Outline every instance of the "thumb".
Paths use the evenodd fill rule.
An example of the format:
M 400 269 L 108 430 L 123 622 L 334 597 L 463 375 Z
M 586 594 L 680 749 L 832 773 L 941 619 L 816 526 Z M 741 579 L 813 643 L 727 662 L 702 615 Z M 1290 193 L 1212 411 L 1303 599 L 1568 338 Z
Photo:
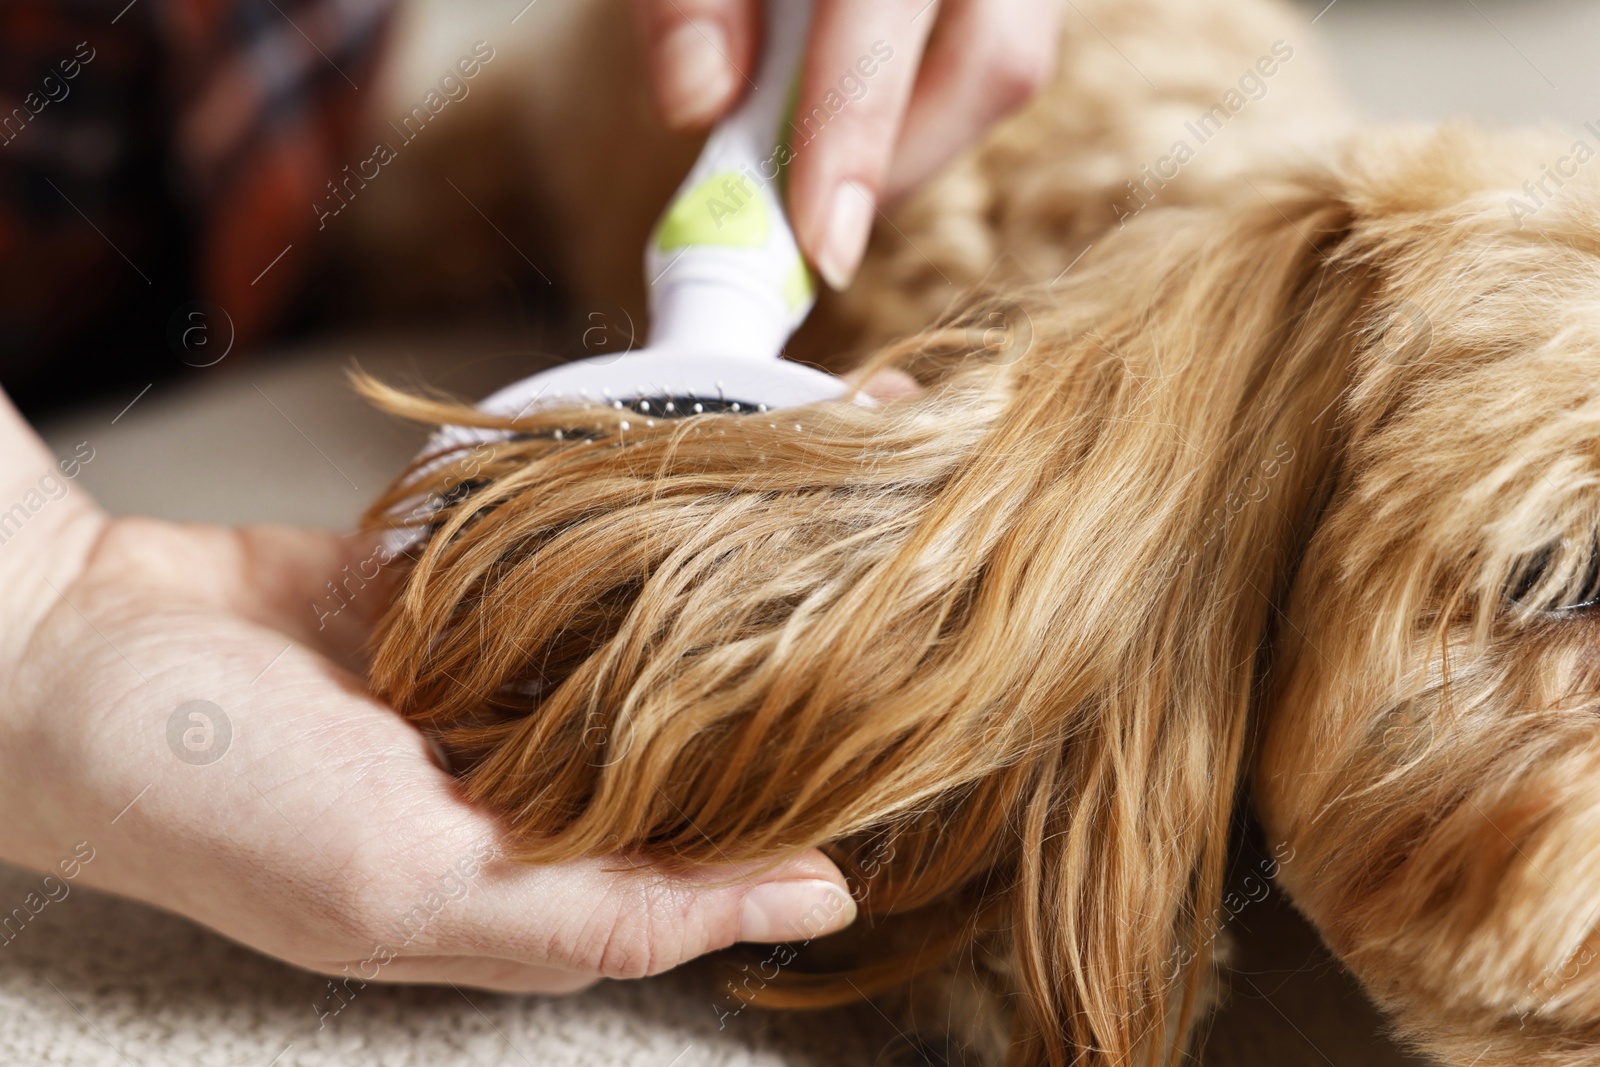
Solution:
M 431 951 L 442 953 L 471 952 L 598 977 L 638 978 L 661 973 L 699 956 L 740 942 L 807 941 L 842 929 L 854 921 L 858 910 L 838 869 L 817 850 L 808 850 L 772 868 L 741 867 L 670 873 L 642 861 L 620 857 L 593 858 L 539 868 L 502 860 L 485 869 L 476 890 L 453 911 Z

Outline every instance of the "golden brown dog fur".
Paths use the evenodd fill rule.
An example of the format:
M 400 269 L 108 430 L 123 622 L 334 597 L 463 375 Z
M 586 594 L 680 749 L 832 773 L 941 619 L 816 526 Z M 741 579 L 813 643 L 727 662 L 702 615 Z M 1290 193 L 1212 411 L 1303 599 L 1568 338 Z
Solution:
M 471 480 L 456 493 L 385 621 L 373 665 L 375 687 L 453 756 L 468 794 L 503 812 L 528 860 L 643 851 L 669 864 L 768 860 L 807 845 L 825 846 L 853 876 L 863 920 L 750 994 L 775 1005 L 849 999 L 961 964 L 1015 994 L 985 1017 L 1009 1025 L 1012 1064 L 1167 1063 L 1186 1048 L 1202 1010 L 1230 825 L 1249 797 L 1281 856 L 1280 880 L 1404 1035 L 1448 1064 L 1600 1063 L 1600 616 L 1566 606 L 1584 599 L 1600 529 L 1600 185 L 1580 174 L 1532 218 L 1514 219 L 1505 201 L 1572 139 L 1464 128 L 1352 132 L 1316 73 L 1304 32 L 1268 3 L 1164 1 L 1076 3 L 1056 86 L 900 210 L 818 337 L 865 341 L 869 365 L 911 372 L 922 393 L 871 411 L 848 404 L 653 423 L 603 409 L 536 413 L 464 459 Z M 1124 183 L 1285 40 L 1293 49 L 1263 98 L 1247 103 L 1177 176 L 1130 213 Z M 416 471 L 374 507 L 379 519 L 422 493 L 458 489 L 462 466 Z M 428 422 L 478 422 L 466 408 L 390 394 L 391 407 Z

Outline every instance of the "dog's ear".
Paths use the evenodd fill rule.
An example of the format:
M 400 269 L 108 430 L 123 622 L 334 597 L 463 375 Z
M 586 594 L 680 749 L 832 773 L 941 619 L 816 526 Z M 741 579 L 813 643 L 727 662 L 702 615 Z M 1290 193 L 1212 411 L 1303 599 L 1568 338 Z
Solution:
M 1227 208 L 1149 212 L 1053 288 L 987 300 L 881 357 L 921 377 L 926 391 L 875 410 L 840 403 L 769 417 L 717 413 L 674 423 L 606 409 L 535 412 L 506 426 L 517 435 L 466 458 L 474 468 L 424 467 L 380 503 L 379 512 L 436 492 L 447 504 L 379 633 L 374 688 L 446 746 L 472 798 L 501 812 L 530 860 L 629 850 L 681 864 L 762 863 L 797 847 L 828 844 L 857 874 L 866 927 L 888 932 L 884 956 L 862 946 L 843 974 L 805 978 L 811 997 L 854 996 L 939 964 L 974 940 L 971 915 L 1005 932 L 1023 989 L 1014 1054 L 1018 1062 L 1123 1064 L 1182 1039 L 1206 971 L 1262 648 L 1316 494 L 1327 408 L 1346 380 L 1350 327 L 1368 291 L 1360 264 L 1340 261 L 1346 214 L 1325 177 L 1257 185 Z M 758 991 L 767 998 L 794 974 L 784 973 Z
M 1038 448 L 1050 454 L 991 580 L 1039 591 L 1033 600 L 1012 593 L 992 609 L 1038 637 L 1012 645 L 1027 688 L 1041 693 L 1029 755 L 1035 771 L 1020 795 L 1013 931 L 1025 990 L 1016 1063 L 1163 1062 L 1200 1014 L 1221 922 L 1225 856 L 1270 637 L 1337 457 L 1330 412 L 1349 379 L 1377 279 L 1346 247 L 1351 219 L 1337 180 L 1323 172 L 1286 181 L 1246 183 L 1239 199 L 1218 209 L 1159 213 L 1135 223 L 1065 292 L 1049 333 L 1070 340 L 1061 350 L 1039 353 L 1007 418 L 1006 458 Z

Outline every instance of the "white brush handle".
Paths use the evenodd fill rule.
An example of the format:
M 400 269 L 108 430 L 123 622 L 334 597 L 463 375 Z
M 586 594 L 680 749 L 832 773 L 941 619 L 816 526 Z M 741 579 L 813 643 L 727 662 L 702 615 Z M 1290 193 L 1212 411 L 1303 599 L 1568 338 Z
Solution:
M 654 231 L 645 258 L 651 315 L 650 349 L 762 359 L 776 358 L 814 303 L 815 287 L 783 208 L 783 171 L 789 160 L 788 121 L 811 20 L 812 0 L 765 0 L 764 11 L 765 44 L 760 68 L 739 107 L 714 128 L 701 154 Z

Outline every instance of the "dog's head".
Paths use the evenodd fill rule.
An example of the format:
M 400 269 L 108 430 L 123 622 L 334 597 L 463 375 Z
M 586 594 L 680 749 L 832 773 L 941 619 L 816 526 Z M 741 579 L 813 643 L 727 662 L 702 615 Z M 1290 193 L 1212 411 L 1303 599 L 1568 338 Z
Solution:
M 1569 138 L 1491 138 L 1462 131 L 1398 145 L 1377 139 L 1358 146 L 1341 173 L 1356 220 L 1348 248 L 1372 269 L 1380 326 L 1355 353 L 1350 385 L 1331 412 L 1339 453 L 1315 530 L 1279 622 L 1256 784 L 1267 829 L 1295 850 L 1283 876 L 1299 904 L 1377 997 L 1399 1013 L 1403 1027 L 1450 1063 L 1588 1063 L 1600 1030 L 1600 719 L 1600 363 L 1600 176 L 1583 170 L 1594 150 Z
M 769 860 L 801 846 L 826 845 L 855 880 L 866 920 L 848 935 L 847 978 L 784 974 L 764 991 L 771 1001 L 855 997 L 999 937 L 1019 988 L 1013 1054 L 1018 1061 L 1127 1063 L 1179 1041 L 1210 960 L 1229 832 L 1254 738 L 1261 812 L 1296 898 L 1367 982 L 1394 1005 L 1518 1015 L 1529 1003 L 1512 995 L 1583 949 L 1596 916 L 1582 832 L 1600 819 L 1600 735 L 1586 706 L 1598 629 L 1579 604 L 1593 594 L 1600 493 L 1600 197 L 1577 177 L 1529 214 L 1505 202 L 1564 142 L 1455 132 L 1358 142 L 1338 164 L 1243 179 L 1232 200 L 1144 213 L 1055 283 L 986 298 L 875 358 L 923 381 L 922 394 L 872 410 L 842 403 L 767 416 L 708 414 L 673 422 L 606 410 L 536 411 L 453 467 L 421 466 L 376 506 L 375 517 L 429 492 L 449 501 L 381 630 L 373 684 L 447 747 L 471 796 L 502 811 L 530 860 L 629 850 L 684 864 Z M 1553 1027 L 1595 1011 L 1576 982 L 1541 1004 Z M 412 415 L 450 423 L 463 410 L 389 397 Z

